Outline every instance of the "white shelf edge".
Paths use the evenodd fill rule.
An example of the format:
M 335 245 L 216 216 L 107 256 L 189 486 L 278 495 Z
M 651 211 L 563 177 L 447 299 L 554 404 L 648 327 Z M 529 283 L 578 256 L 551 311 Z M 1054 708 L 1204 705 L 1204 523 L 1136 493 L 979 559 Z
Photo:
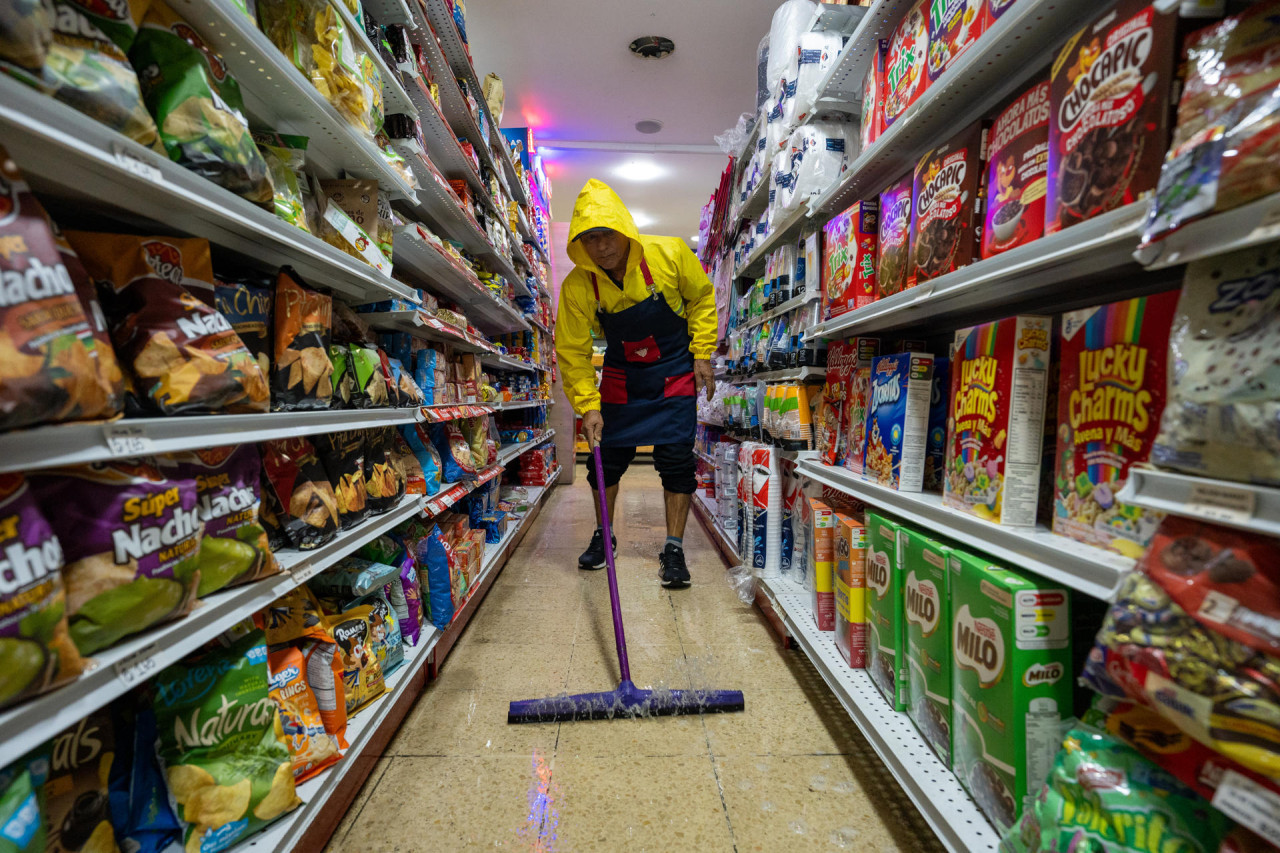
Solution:
M 1116 498 L 1123 502 L 1175 515 L 1199 519 L 1269 536 L 1280 536 L 1280 489 L 1247 483 L 1221 480 L 1149 468 L 1130 468 L 1128 481 Z
M 695 507 L 704 513 L 708 525 L 713 529 L 734 559 L 740 562 L 741 556 L 737 547 L 737 543 L 733 540 L 719 523 L 717 514 L 711 504 L 711 500 L 699 492 L 696 495 Z
M 497 463 L 504 467 L 512 461 L 534 447 L 547 443 L 555 436 L 555 429 L 549 429 L 542 435 L 530 440 L 500 448 Z

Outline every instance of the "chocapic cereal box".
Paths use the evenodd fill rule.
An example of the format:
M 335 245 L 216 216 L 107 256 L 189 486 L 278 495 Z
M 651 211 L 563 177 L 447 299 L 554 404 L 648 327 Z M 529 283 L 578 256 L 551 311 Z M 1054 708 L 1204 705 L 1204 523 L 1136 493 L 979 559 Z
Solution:
M 1052 327 L 1051 317 L 1022 315 L 957 331 L 952 349 L 950 406 L 943 502 L 951 507 L 1006 526 L 1034 526 L 1036 519 Z
M 923 482 L 934 358 L 932 354 L 906 352 L 879 356 L 872 364 L 863 471 L 863 479 L 904 492 L 920 492 Z
M 913 190 L 913 174 L 909 172 L 879 194 L 880 226 L 878 237 L 878 255 L 877 286 L 878 296 L 882 297 L 898 293 L 915 283 L 914 279 L 909 280 L 911 261 L 911 237 Z
M 1047 79 L 1032 86 L 1013 101 L 994 119 L 988 139 L 988 159 L 986 181 L 985 224 L 982 233 L 981 256 L 986 258 L 1038 239 L 1044 232 L 1048 163 L 1048 142 L 1050 111 L 1049 84 Z
M 905 710 L 908 704 L 908 678 L 905 661 L 905 625 L 902 575 L 898 549 L 898 524 L 883 516 L 867 512 L 866 595 L 867 643 L 866 652 L 866 667 L 873 683 L 895 711 Z
M 993 824 L 1002 832 L 1017 822 L 1025 805 L 1043 784 L 1062 742 L 1061 722 L 1072 713 L 1070 592 L 1032 575 L 992 565 L 987 559 L 953 547 L 949 554 L 951 614 L 953 771 Z
M 906 712 L 940 760 L 949 768 L 951 763 L 951 677 L 952 655 L 951 651 L 948 546 L 914 529 L 899 524 L 897 546 L 903 568 L 906 657 L 909 703 Z
M 911 230 L 911 259 L 907 282 L 909 286 L 941 276 L 968 265 L 978 256 L 981 243 L 985 189 L 983 166 L 986 156 L 988 129 L 985 122 L 976 122 L 921 158 L 913 173 L 913 214 Z
M 866 659 L 866 578 L 865 567 L 867 543 L 866 527 L 861 520 L 837 511 L 834 526 L 835 643 L 843 658 L 853 668 L 864 668 Z
M 1169 335 L 1180 293 L 1176 290 L 1065 313 L 1062 318 L 1056 464 L 1052 529 L 1055 533 L 1137 558 L 1144 554 L 1164 514 L 1120 502 L 1117 497 L 1127 481 L 1130 466 L 1147 461 L 1159 429 L 1165 401 Z

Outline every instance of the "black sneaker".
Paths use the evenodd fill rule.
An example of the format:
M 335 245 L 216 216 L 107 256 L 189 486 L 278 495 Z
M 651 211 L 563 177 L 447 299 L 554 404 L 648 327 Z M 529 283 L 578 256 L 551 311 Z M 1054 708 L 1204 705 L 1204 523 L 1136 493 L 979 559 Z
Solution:
M 691 578 L 686 566 L 684 553 L 681 548 L 669 543 L 659 555 L 660 571 L 660 578 L 662 586 L 669 589 L 681 589 L 689 586 Z
M 602 530 L 598 527 L 593 534 L 589 547 L 579 558 L 579 568 L 583 570 L 598 570 L 604 568 L 606 564 L 606 558 Z M 617 543 L 616 537 L 611 537 L 615 555 Z

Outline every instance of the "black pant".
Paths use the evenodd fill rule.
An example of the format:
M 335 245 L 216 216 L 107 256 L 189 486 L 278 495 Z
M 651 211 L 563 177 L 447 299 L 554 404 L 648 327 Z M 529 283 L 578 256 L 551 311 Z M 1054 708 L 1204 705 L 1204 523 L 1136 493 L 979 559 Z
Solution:
M 660 476 L 664 490 L 680 494 L 693 494 L 696 489 L 696 459 L 693 449 L 693 442 L 673 444 L 654 445 L 652 454 L 655 469 Z M 616 486 L 636 455 L 636 447 L 600 447 L 606 488 Z M 588 482 L 594 490 L 597 486 L 593 460 L 588 459 Z

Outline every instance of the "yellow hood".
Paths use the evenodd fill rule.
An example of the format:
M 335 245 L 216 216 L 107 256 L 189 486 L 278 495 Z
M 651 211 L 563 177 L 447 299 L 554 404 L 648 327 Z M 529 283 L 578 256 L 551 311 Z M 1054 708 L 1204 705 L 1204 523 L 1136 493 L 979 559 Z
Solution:
M 639 233 L 632 216 L 620 198 L 612 188 L 600 180 L 590 179 L 578 195 L 571 218 L 567 254 L 578 267 L 603 273 L 576 239 L 581 233 L 594 228 L 605 227 L 623 234 L 629 239 L 632 248 L 628 256 L 627 272 L 638 264 L 644 252 Z

